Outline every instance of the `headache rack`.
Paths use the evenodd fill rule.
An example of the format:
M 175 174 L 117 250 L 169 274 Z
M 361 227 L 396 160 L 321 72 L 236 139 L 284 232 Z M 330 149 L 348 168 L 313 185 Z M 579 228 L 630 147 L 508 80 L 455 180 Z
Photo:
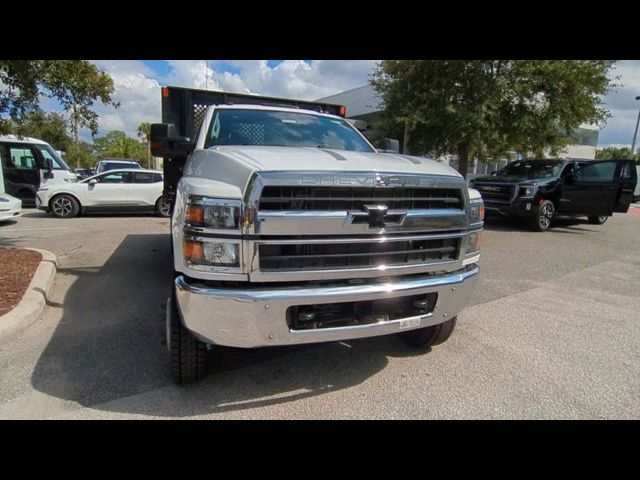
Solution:
M 196 138 L 208 107 L 215 105 L 244 104 L 306 109 L 345 117 L 346 113 L 345 107 L 341 105 L 245 94 L 232 93 L 217 91 L 165 86 L 161 88 L 162 110 L 162 123 L 175 125 L 175 136 L 188 138 L 194 142 Z M 170 202 L 172 210 L 178 182 L 182 175 L 182 171 L 186 160 L 186 156 L 181 157 L 165 158 L 163 163 L 164 177 L 164 196 Z
M 231 104 L 245 104 L 306 109 L 345 117 L 344 106 L 333 104 L 255 95 L 231 93 L 219 91 L 193 89 L 177 87 L 162 87 L 161 91 L 162 99 L 162 123 L 170 123 L 175 125 L 179 136 L 188 137 L 194 141 L 207 109 L 210 105 Z

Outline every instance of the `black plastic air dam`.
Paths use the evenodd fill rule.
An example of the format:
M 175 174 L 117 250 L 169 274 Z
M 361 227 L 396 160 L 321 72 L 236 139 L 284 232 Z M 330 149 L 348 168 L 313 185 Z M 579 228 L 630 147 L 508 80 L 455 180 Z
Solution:
M 293 330 L 304 330 L 362 325 L 377 323 L 428 314 L 433 312 L 437 302 L 438 294 L 434 292 L 425 294 L 385 299 L 310 305 L 291 306 L 287 310 L 287 325 Z

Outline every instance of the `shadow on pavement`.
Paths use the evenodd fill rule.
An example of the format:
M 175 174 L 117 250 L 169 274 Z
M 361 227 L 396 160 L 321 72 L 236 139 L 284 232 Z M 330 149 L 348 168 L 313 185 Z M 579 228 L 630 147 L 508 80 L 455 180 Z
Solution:
M 32 376 L 32 384 L 37 390 L 56 397 L 100 409 L 129 413 L 176 417 L 241 409 L 286 402 L 345 388 L 361 383 L 387 365 L 387 356 L 404 356 L 417 354 L 393 336 L 351 342 L 250 350 L 215 347 L 209 357 L 211 366 L 209 375 L 202 383 L 186 387 L 164 389 L 153 394 L 153 401 L 128 400 L 124 398 L 172 384 L 169 373 L 169 356 L 165 346 L 164 308 L 172 272 L 169 234 L 163 235 L 128 235 L 102 267 L 60 269 L 59 275 L 71 275 L 76 277 L 61 301 L 63 310 L 61 320 L 37 363 Z

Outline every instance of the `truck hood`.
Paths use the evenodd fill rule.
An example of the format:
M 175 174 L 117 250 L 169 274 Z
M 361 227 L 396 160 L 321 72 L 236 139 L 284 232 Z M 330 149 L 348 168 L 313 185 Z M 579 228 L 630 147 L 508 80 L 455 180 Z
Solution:
M 248 146 L 217 146 L 206 149 L 199 149 L 194 151 L 185 167 L 183 180 L 189 182 L 191 190 L 195 189 L 204 196 L 207 190 L 214 188 L 224 197 L 241 197 L 252 175 L 258 172 L 376 172 L 434 175 L 462 178 L 457 171 L 445 164 L 425 158 L 399 154 L 349 151 L 304 147 Z
M 258 171 L 371 171 L 443 175 L 460 177 L 459 173 L 452 168 L 436 161 L 420 157 L 399 154 L 350 151 L 308 147 L 246 146 L 219 146 L 210 149 L 243 163 Z

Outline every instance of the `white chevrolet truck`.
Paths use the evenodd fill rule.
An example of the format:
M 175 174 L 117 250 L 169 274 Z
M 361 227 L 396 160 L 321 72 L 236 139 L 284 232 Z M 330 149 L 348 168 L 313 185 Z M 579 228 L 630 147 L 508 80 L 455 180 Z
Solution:
M 207 350 L 218 345 L 247 348 L 346 340 L 397 333 L 407 344 L 424 349 L 445 341 L 453 331 L 458 313 L 467 305 L 478 279 L 479 237 L 483 227 L 484 208 L 481 197 L 454 169 L 429 159 L 378 150 L 346 119 L 344 106 L 169 87 L 162 88 L 162 123 L 151 126 L 152 155 L 164 158 L 164 195 L 172 208 L 171 231 L 175 272 L 167 305 L 167 339 L 173 378 L 178 383 L 198 381 L 206 374 Z

